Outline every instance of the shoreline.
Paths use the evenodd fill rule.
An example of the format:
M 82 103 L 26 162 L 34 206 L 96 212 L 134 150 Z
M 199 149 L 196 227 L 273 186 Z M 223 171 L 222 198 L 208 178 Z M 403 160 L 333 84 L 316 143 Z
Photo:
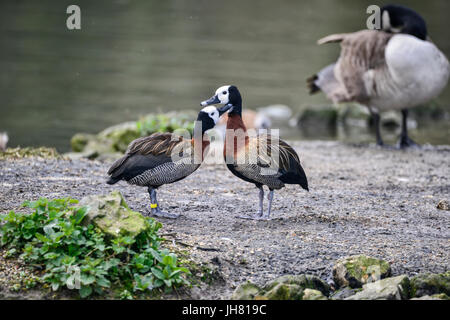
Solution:
M 192 247 L 191 257 L 194 261 L 211 265 L 221 280 L 205 289 L 194 288 L 190 294 L 193 299 L 221 299 L 229 297 L 236 286 L 248 280 L 260 285 L 281 275 L 309 273 L 330 282 L 332 266 L 338 259 L 348 255 L 363 254 L 380 258 L 391 263 L 393 275 L 407 274 L 411 276 L 421 272 L 441 273 L 449 270 L 450 234 L 450 212 L 436 209 L 439 200 L 449 200 L 450 188 L 450 146 L 431 147 L 427 146 L 422 149 L 405 151 L 380 149 L 369 145 L 350 145 L 338 142 L 306 141 L 291 143 L 298 153 L 310 183 L 310 193 L 291 185 L 275 193 L 273 205 L 273 221 L 252 221 L 237 219 L 238 214 L 257 211 L 258 191 L 252 184 L 244 183 L 232 175 L 224 165 L 203 165 L 185 180 L 159 188 L 160 203 L 163 210 L 182 214 L 178 220 L 158 219 L 164 225 L 162 233 L 169 234 Z M 42 197 L 53 198 L 70 197 L 78 199 L 91 194 L 105 194 L 115 190 L 121 191 L 131 209 L 145 214 L 149 209 L 149 199 L 146 189 L 127 185 L 124 181 L 109 187 L 104 178 L 111 161 L 71 160 L 33 157 L 29 158 L 0 160 L 0 213 L 19 209 L 22 202 Z M 193 247 L 213 248 L 218 250 L 204 251 Z

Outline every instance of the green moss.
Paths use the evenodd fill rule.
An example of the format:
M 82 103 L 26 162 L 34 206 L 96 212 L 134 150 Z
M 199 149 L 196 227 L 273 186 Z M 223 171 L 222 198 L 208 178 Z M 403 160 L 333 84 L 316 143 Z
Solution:
M 234 300 L 252 300 L 257 296 L 260 294 L 261 290 L 258 286 L 250 282 L 246 282 L 244 283 L 239 285 L 235 290 L 232 295 L 231 299 Z
M 411 297 L 417 297 L 442 293 L 450 296 L 450 270 L 445 273 L 439 274 L 420 274 L 416 276 L 411 279 Z
M 328 300 L 320 291 L 312 289 L 306 288 L 303 293 L 302 300 Z
M 338 261 L 333 269 L 333 274 L 335 282 L 340 286 L 349 286 L 353 288 L 361 287 L 365 283 L 376 281 L 382 278 L 389 276 L 391 271 L 390 265 L 386 261 L 363 255 L 353 256 L 347 257 Z
M 9 159 L 19 159 L 23 158 L 36 157 L 50 159 L 58 159 L 63 157 L 57 152 L 55 148 L 41 147 L 35 148 L 31 147 L 27 147 L 23 148 L 19 147 L 17 148 L 7 148 L 5 152 L 0 152 L 0 160 Z
M 79 204 L 90 207 L 84 223 L 92 223 L 105 233 L 113 237 L 124 236 L 130 236 L 134 237 L 145 230 L 147 227 L 147 220 L 138 212 L 130 210 L 120 192 L 114 191 L 107 195 L 97 196 L 97 195 L 85 197 Z
M 74 152 L 81 152 L 83 151 L 90 140 L 94 139 L 95 136 L 91 134 L 81 133 L 76 133 L 71 139 L 71 147 Z

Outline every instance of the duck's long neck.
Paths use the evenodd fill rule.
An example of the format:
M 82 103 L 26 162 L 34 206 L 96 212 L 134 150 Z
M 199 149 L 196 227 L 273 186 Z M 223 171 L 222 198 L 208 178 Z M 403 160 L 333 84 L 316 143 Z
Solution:
M 191 138 L 191 143 L 193 147 L 193 154 L 195 163 L 199 163 L 203 162 L 204 158 L 207 154 L 210 143 L 208 136 L 205 131 L 198 130 L 194 129 L 194 135 L 192 139 Z
M 240 129 L 244 131 L 245 133 L 247 130 L 247 128 L 246 128 L 241 115 L 240 113 L 231 113 L 233 114 L 228 114 L 227 127 L 227 129 L 237 130 Z
M 237 160 L 239 150 L 243 149 L 249 143 L 249 138 L 247 133 L 247 129 L 244 123 L 242 118 L 241 113 L 232 113 L 228 115 L 228 117 L 224 145 L 224 149 L 223 151 L 225 159 L 230 156 Z

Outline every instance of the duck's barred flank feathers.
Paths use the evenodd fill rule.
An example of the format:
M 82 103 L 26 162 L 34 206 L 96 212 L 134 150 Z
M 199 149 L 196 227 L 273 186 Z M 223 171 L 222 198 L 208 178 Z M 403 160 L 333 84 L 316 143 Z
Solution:
M 162 155 L 170 156 L 176 146 L 180 143 L 184 141 L 183 137 L 179 136 L 169 133 L 155 133 L 149 136 L 138 138 L 130 143 L 124 156 L 114 162 L 108 171 L 108 175 L 112 174 L 118 169 L 133 155 L 137 154 L 144 155 L 148 155 L 150 154 L 155 156 Z

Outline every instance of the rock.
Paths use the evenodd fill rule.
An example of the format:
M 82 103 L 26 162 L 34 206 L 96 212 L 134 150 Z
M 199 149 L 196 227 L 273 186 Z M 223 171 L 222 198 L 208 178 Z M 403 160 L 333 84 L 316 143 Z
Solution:
M 450 211 L 450 206 L 448 201 L 446 200 L 442 200 L 438 202 L 437 209 L 443 210 Z
M 290 119 L 292 115 L 292 111 L 291 108 L 285 105 L 279 104 L 273 104 L 275 105 L 270 105 L 265 107 L 261 107 L 257 109 L 259 113 L 260 113 L 272 119 L 277 120 L 286 120 Z
M 279 283 L 266 292 L 262 295 L 268 300 L 301 300 L 303 295 L 303 288 L 296 284 L 290 283 Z
M 180 129 L 184 129 L 192 134 L 194 121 L 198 113 L 188 110 L 177 112 L 171 112 L 163 114 L 149 114 L 143 117 L 137 122 L 131 121 L 118 124 L 107 128 L 95 135 L 92 134 L 80 133 L 74 135 L 71 140 L 71 144 L 72 150 L 76 153 L 68 153 L 67 157 L 74 159 L 86 158 L 89 159 L 113 159 L 117 158 L 117 154 L 125 152 L 130 142 L 142 136 L 147 136 L 157 132 L 173 132 Z
M 260 293 L 261 289 L 256 285 L 250 282 L 246 282 L 246 283 L 241 284 L 236 288 L 231 297 L 232 300 L 253 300 Z
M 431 296 L 427 295 L 423 296 L 419 298 L 413 298 L 409 300 L 450 300 L 450 297 L 445 294 L 441 293 L 443 294 L 436 294 Z
M 263 289 L 264 293 L 263 296 L 268 298 L 270 300 L 295 300 L 302 299 L 304 293 L 304 289 L 313 289 L 317 290 L 323 294 L 323 295 L 328 296 L 330 292 L 330 286 L 326 282 L 315 276 L 301 274 L 303 275 L 287 275 L 277 278 L 265 285 Z
M 382 127 L 393 130 L 401 126 L 402 120 L 402 118 L 399 112 L 393 111 L 387 111 L 380 114 L 380 123 Z
M 363 255 L 357 255 L 348 257 L 338 260 L 333 269 L 333 278 L 338 287 L 344 287 L 349 286 L 352 288 L 359 288 L 364 284 L 382 279 L 390 275 L 391 271 L 390 265 L 386 261 Z
M 330 296 L 331 299 L 336 300 L 343 300 L 357 293 L 361 289 L 353 289 L 349 287 L 346 287 L 339 290 L 338 290 Z
M 136 122 L 125 122 L 105 129 L 98 134 L 99 141 L 111 141 L 111 144 L 113 151 L 125 152 L 130 142 L 140 137 L 140 133 L 137 127 Z
M 405 274 L 397 277 L 387 278 L 374 282 L 368 283 L 363 285 L 363 290 L 358 292 L 354 295 L 347 298 L 344 300 L 397 300 L 408 299 L 410 296 L 410 283 L 408 278 Z
M 308 288 L 304 290 L 302 300 L 328 300 L 320 291 Z
M 421 297 L 421 296 L 438 294 L 442 293 L 450 296 L 450 271 L 440 274 L 420 274 L 412 278 L 411 279 L 411 291 L 413 297 Z
M 146 218 L 139 213 L 131 210 L 127 205 L 121 193 L 117 191 L 113 191 L 108 195 L 96 195 L 88 196 L 82 199 L 79 204 L 81 206 L 88 206 L 89 209 L 83 223 L 87 224 L 92 223 L 105 233 L 113 237 L 124 236 L 130 236 L 134 237 L 147 229 L 148 225 Z
M 71 139 L 71 147 L 74 152 L 82 152 L 85 148 L 89 141 L 95 139 L 95 135 L 91 134 L 83 133 L 76 133 Z
M 262 289 L 251 282 L 247 282 L 239 285 L 233 293 L 231 299 L 236 300 L 299 300 L 303 299 L 305 295 L 308 300 L 324 300 L 330 294 L 330 287 L 326 282 L 315 276 L 309 275 L 285 275 L 267 283 Z
M 335 134 L 337 129 L 337 117 L 338 113 L 335 107 L 329 106 L 315 106 L 305 108 L 300 116 L 298 124 L 301 130 L 307 135 L 309 134 L 314 135 L 326 133 L 327 134 Z
M 361 105 L 357 104 L 346 104 L 338 109 L 338 117 L 339 121 L 340 121 L 346 125 L 353 126 L 362 127 L 367 128 L 369 123 L 370 118 L 370 114 L 367 108 Z

